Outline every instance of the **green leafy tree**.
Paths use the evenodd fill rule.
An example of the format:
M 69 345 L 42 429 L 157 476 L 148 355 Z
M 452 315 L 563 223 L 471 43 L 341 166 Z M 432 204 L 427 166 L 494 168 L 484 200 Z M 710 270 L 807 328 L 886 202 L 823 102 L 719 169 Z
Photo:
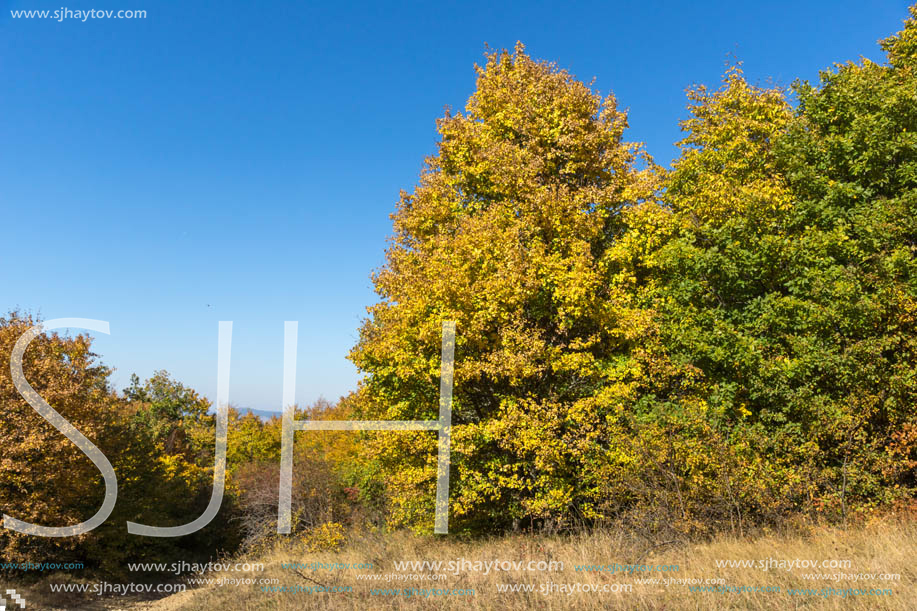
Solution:
M 130 386 L 123 391 L 126 399 L 135 405 L 135 424 L 145 429 L 168 455 L 181 454 L 191 462 L 205 462 L 208 458 L 212 461 L 215 418 L 208 413 L 212 403 L 192 389 L 172 379 L 167 371 L 160 370 L 142 384 L 136 374 L 132 374 Z
M 681 470 L 681 481 L 708 482 L 737 500 L 736 510 L 762 518 L 805 507 L 845 516 L 852 499 L 866 503 L 891 500 L 914 486 L 915 328 L 915 222 L 917 85 L 913 46 L 915 23 L 912 17 L 902 33 L 883 42 L 890 64 L 850 63 L 823 73 L 819 86 L 797 83 L 798 110 L 792 111 L 780 90 L 751 87 L 736 69 L 728 74 L 720 91 L 694 90 L 682 153 L 666 180 L 664 237 L 640 259 L 651 279 L 654 306 L 660 312 L 665 345 L 674 360 L 692 365 L 703 374 L 699 391 L 708 407 L 707 421 L 716 438 L 729 440 L 719 479 L 699 468 Z M 703 446 L 718 447 L 710 438 Z
M 917 309 L 917 130 L 917 6 L 912 6 L 903 31 L 881 42 L 889 60 L 884 66 L 864 59 L 823 72 L 818 86 L 798 83 L 799 118 L 782 144 L 781 158 L 787 180 L 798 201 L 791 226 L 798 237 L 788 249 L 796 273 L 791 286 L 810 300 L 802 333 L 795 334 L 788 374 L 800 399 L 810 395 L 832 418 L 831 426 L 816 436 L 824 451 L 818 463 L 842 512 L 846 510 L 846 498 L 878 500 L 917 489 L 917 419 L 914 408 L 917 399 L 917 329 L 914 322 Z

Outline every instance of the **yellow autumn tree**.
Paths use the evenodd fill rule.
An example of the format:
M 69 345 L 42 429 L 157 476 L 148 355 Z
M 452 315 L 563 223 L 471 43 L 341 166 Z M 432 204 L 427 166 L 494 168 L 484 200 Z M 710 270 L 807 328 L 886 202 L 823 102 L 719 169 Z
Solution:
M 595 517 L 605 496 L 604 473 L 617 416 L 634 397 L 635 380 L 644 374 L 627 357 L 650 325 L 647 313 L 634 307 L 628 286 L 633 280 L 611 248 L 624 232 L 622 211 L 652 196 L 655 173 L 638 169 L 643 150 L 622 140 L 627 121 L 612 95 L 604 98 L 553 64 L 532 60 L 519 44 L 514 50 L 489 53 L 485 65 L 477 68 L 477 87 L 463 113 L 445 115 L 438 123 L 438 153 L 428 159 L 414 192 L 403 192 L 393 217 L 394 233 L 384 266 L 372 277 L 380 300 L 372 306 L 350 358 L 366 374 L 355 404 L 357 417 L 380 420 L 436 419 L 438 411 L 441 321 L 457 321 L 451 505 L 454 528 L 502 528 L 521 523 L 549 525 L 569 516 Z M 429 531 L 432 522 L 436 466 L 435 435 L 414 432 L 366 434 L 363 455 L 387 488 L 392 521 Z
M 0 461 L 0 509 L 3 513 L 31 523 L 55 526 L 74 524 L 93 516 L 104 495 L 98 471 L 86 456 L 31 408 L 16 390 L 10 371 L 10 361 L 14 344 L 36 321 L 30 316 L 15 312 L 0 318 L 0 445 L 4 449 Z M 67 338 L 50 332 L 34 339 L 23 359 L 23 372 L 34 389 L 91 440 L 96 440 L 105 432 L 106 422 L 96 416 L 113 404 L 114 400 L 107 384 L 108 369 L 98 363 L 90 350 L 90 339 L 85 336 Z M 17 559 L 53 546 L 58 554 L 72 553 L 88 536 L 51 540 L 26 536 L 4 529 L 0 533 L 0 548 L 5 558 Z

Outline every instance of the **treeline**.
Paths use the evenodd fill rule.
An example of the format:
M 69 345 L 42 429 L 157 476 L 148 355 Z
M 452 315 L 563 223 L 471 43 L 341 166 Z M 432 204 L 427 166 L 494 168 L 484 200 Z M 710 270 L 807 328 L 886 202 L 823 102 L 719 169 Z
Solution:
M 716 89 L 692 88 L 678 158 L 671 169 L 659 168 L 639 145 L 624 141 L 627 118 L 612 96 L 602 97 L 555 65 L 532 60 L 521 47 L 488 55 L 464 113 L 448 114 L 438 122 L 439 144 L 412 193 L 404 193 L 393 217 L 395 234 L 384 267 L 373 277 L 380 301 L 371 308 L 351 358 L 367 375 L 354 403 L 360 419 L 436 419 L 440 321 L 457 321 L 452 481 L 452 528 L 476 532 L 528 527 L 555 529 L 613 519 L 696 532 L 776 522 L 797 511 L 840 521 L 859 510 L 913 498 L 917 481 L 917 73 L 917 6 L 901 32 L 881 42 L 888 62 L 854 61 L 823 71 L 817 84 L 798 82 L 789 89 L 755 86 L 734 66 Z M 370 436 L 359 450 L 386 492 L 392 521 L 430 531 L 435 473 L 434 435 Z
M 669 170 L 656 165 L 641 145 L 624 141 L 627 119 L 613 96 L 602 97 L 555 65 L 529 58 L 523 47 L 489 54 L 464 113 L 448 114 L 438 121 L 438 153 L 428 159 L 416 189 L 401 195 L 385 265 L 372 277 L 378 294 L 350 357 L 365 375 L 357 391 L 339 402 L 300 410 L 298 418 L 429 420 L 437 418 L 440 331 L 443 320 L 457 321 L 452 443 L 451 532 L 482 533 L 522 528 L 557 530 L 611 521 L 695 533 L 776 523 L 793 514 L 840 521 L 868 510 L 914 499 L 917 475 L 917 7 L 902 31 L 881 42 L 887 62 L 853 61 L 824 71 L 816 85 L 798 81 L 789 89 L 754 85 L 734 66 L 716 89 L 692 88 L 678 158 Z M 116 572 L 127 558 L 192 557 L 271 542 L 276 527 L 281 422 L 231 415 L 227 498 L 216 521 L 195 535 L 176 539 L 133 538 L 123 529 L 126 520 L 161 526 L 184 524 L 202 513 L 211 493 L 214 425 L 207 400 L 162 373 L 117 393 L 84 338 L 44 334 L 26 353 L 25 375 L 40 394 L 107 454 L 120 478 L 119 504 L 105 525 L 81 538 L 46 539 L 0 530 L 0 551 L 7 560 L 80 559 Z M 294 490 L 294 534 L 315 548 L 336 543 L 350 525 L 433 528 L 437 436 L 423 432 L 297 433 Z M 0 510 L 22 520 L 60 525 L 87 519 L 99 505 L 105 488 L 94 465 L 19 398 L 5 365 L 0 371 Z M 0 359 L 6 364 L 17 337 L 36 321 L 20 312 L 0 320 Z

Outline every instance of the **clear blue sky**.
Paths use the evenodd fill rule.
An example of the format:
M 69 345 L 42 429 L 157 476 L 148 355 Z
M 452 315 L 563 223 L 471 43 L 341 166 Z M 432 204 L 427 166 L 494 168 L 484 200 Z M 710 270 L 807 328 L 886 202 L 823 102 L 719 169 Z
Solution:
M 716 84 L 730 53 L 740 58 L 750 79 L 788 84 L 796 77 L 815 79 L 820 68 L 861 56 L 881 58 L 876 40 L 900 29 L 907 1 L 719 2 L 616 2 L 574 3 L 486 2 L 393 4 L 323 3 L 160 2 L 133 0 L 58 3 L 18 0 L 0 3 L 0 201 L 3 245 L 0 256 L 0 311 L 21 307 L 48 318 L 79 317 L 109 320 L 113 335 L 97 337 L 96 349 L 116 369 L 115 382 L 121 389 L 134 371 L 145 378 L 160 367 L 212 397 L 215 390 L 217 321 L 234 320 L 231 400 L 241 406 L 280 410 L 283 321 L 300 320 L 298 399 L 335 398 L 354 386 L 358 373 L 345 358 L 367 307 L 374 299 L 368 274 L 380 265 L 399 188 L 412 189 L 425 156 L 435 151 L 434 121 L 447 105 L 461 109 L 474 87 L 473 63 L 481 61 L 485 46 L 510 47 L 520 39 L 534 57 L 552 60 L 605 93 L 612 90 L 630 111 L 629 140 L 644 141 L 657 160 L 668 164 L 685 110 L 684 89 L 693 83 Z M 10 10 L 62 8 L 72 9 L 144 9 L 147 19 L 32 20 L 11 18 Z

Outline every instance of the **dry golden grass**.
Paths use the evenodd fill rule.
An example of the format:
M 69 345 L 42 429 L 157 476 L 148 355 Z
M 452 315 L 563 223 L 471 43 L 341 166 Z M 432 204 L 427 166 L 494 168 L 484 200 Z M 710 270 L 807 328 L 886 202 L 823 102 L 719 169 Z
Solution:
M 694 610 L 879 609 L 900 611 L 917 609 L 917 523 L 912 519 L 888 518 L 848 529 L 820 527 L 741 538 L 723 536 L 707 542 L 666 542 L 663 546 L 611 530 L 585 535 L 556 537 L 517 535 L 469 542 L 448 538 L 417 537 L 404 533 L 392 535 L 374 534 L 352 537 L 339 551 L 308 554 L 289 542 L 256 559 L 266 565 L 263 572 L 210 574 L 214 578 L 276 579 L 281 587 L 352 587 L 349 593 L 268 593 L 258 585 L 205 586 L 153 602 L 120 603 L 112 600 L 106 608 L 145 609 L 149 611 L 299 609 L 362 610 L 371 609 L 464 609 L 485 610 L 518 609 L 556 610 L 565 609 L 681 609 Z M 465 571 L 438 582 L 384 583 L 356 579 L 359 574 L 393 574 L 395 560 L 447 561 L 462 558 L 469 560 L 563 560 L 565 570 L 552 572 L 518 571 L 480 573 Z M 716 568 L 716 561 L 771 559 L 851 560 L 849 569 L 797 569 Z M 688 585 L 653 585 L 636 583 L 635 578 L 662 576 L 680 579 L 722 578 L 729 587 L 780 587 L 780 593 L 744 592 L 690 592 Z M 679 565 L 679 572 L 641 576 L 575 571 L 576 564 L 615 564 Z M 630 584 L 633 591 L 617 593 L 538 593 L 539 585 L 543 583 Z M 415 597 L 370 595 L 371 588 L 474 588 L 474 595 Z M 900 573 L 900 581 L 804 581 L 802 573 Z M 788 589 L 821 590 L 825 588 L 892 589 L 892 596 L 850 596 L 790 595 Z M 282 562 L 373 563 L 373 570 L 337 570 L 297 571 L 281 568 Z M 498 584 L 537 584 L 535 593 L 499 593 Z

